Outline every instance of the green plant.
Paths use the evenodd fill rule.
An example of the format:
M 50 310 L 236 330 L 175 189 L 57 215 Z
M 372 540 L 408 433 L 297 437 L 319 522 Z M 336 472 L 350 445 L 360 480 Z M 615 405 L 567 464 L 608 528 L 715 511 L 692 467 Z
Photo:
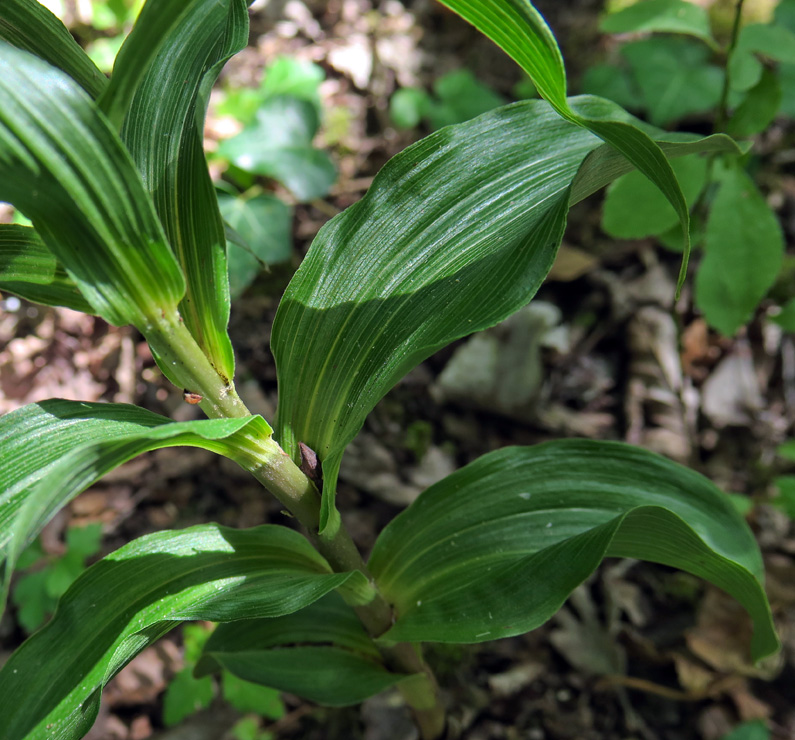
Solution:
M 741 25 L 742 2 L 736 3 L 731 38 L 723 49 L 714 37 L 706 10 L 685 0 L 645 0 L 604 18 L 601 29 L 609 33 L 646 33 L 655 35 L 621 44 L 618 62 L 593 66 L 583 78 L 584 90 L 608 97 L 632 110 L 644 113 L 654 125 L 671 125 L 695 114 L 708 115 L 714 120 L 714 129 L 740 138 L 756 135 L 766 130 L 778 115 L 792 115 L 795 72 L 795 1 L 781 0 L 771 23 Z M 785 246 L 778 220 L 751 176 L 758 164 L 750 152 L 740 159 L 715 153 L 709 161 L 692 156 L 672 164 L 696 219 L 694 245 L 704 248 L 695 283 L 695 302 L 710 325 L 729 337 L 748 321 L 779 275 Z M 682 248 L 675 212 L 638 173 L 629 173 L 610 185 L 604 206 L 602 226 L 607 233 L 618 238 L 656 237 L 672 249 Z M 775 319 L 788 329 L 792 308 L 788 304 Z
M 704 477 L 661 457 L 623 444 L 568 440 L 491 452 L 428 489 L 381 533 L 367 564 L 354 546 L 334 501 L 342 453 L 378 400 L 411 368 L 448 342 L 501 321 L 529 301 L 553 263 L 570 206 L 635 166 L 646 174 L 675 206 L 688 244 L 689 210 L 666 157 L 713 151 L 738 151 L 730 138 L 664 134 L 635 120 L 612 102 L 593 97 L 567 98 L 564 65 L 553 36 L 533 6 L 524 0 L 448 0 L 447 4 L 505 48 L 531 77 L 544 101 L 523 101 L 434 133 L 390 160 L 363 199 L 323 227 L 282 299 L 271 334 L 279 381 L 278 430 L 248 411 L 234 390 L 234 358 L 226 327 L 229 309 L 224 228 L 199 142 L 208 92 L 221 64 L 248 41 L 245 0 L 164 0 L 146 4 L 119 53 L 109 82 L 93 67 L 59 22 L 33 0 L 7 0 L 0 27 L 0 196 L 28 215 L 34 226 L 7 225 L 0 229 L 0 285 L 32 300 L 86 310 L 117 324 L 132 324 L 145 336 L 164 375 L 206 412 L 210 419 L 178 423 L 133 406 L 52 400 L 26 406 L 0 419 L 0 542 L 5 560 L 5 589 L 20 553 L 56 510 L 112 468 L 147 450 L 184 444 L 205 448 L 234 460 L 271 491 L 305 531 L 270 524 L 243 531 L 211 524 L 142 536 L 93 565 L 65 592 L 54 618 L 15 652 L 0 672 L 2 738 L 79 737 L 93 724 L 104 684 L 138 652 L 182 620 L 219 621 L 195 669 L 199 675 L 223 668 L 238 677 L 334 705 L 351 704 L 392 685 L 401 691 L 426 739 L 442 735 L 446 717 L 433 674 L 423 658 L 420 642 L 473 643 L 524 633 L 545 622 L 606 555 L 642 558 L 680 568 L 712 581 L 740 600 L 755 622 L 753 657 L 762 658 L 779 648 L 762 585 L 762 560 L 752 534 L 728 498 Z
M 17 579 L 10 599 L 18 608 L 18 619 L 23 628 L 29 633 L 35 632 L 54 611 L 58 601 L 72 583 L 85 569 L 85 560 L 100 551 L 101 529 L 100 524 L 93 524 L 80 528 L 73 528 L 67 531 L 65 541 L 65 552 L 59 556 L 51 556 L 45 553 L 37 539 L 19 557 L 18 568 L 31 571 Z

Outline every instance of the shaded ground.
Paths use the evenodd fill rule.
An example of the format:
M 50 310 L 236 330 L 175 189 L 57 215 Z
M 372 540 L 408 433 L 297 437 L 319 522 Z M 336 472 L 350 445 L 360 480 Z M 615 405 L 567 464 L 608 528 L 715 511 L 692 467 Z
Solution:
M 598 196 L 574 208 L 558 264 L 532 306 L 488 333 L 487 345 L 463 340 L 437 354 L 408 375 L 377 407 L 345 458 L 338 499 L 346 522 L 363 551 L 368 551 L 381 528 L 426 486 L 488 450 L 564 436 L 625 439 L 694 466 L 726 489 L 755 501 L 749 517 L 767 559 L 770 596 L 785 647 L 780 661 L 757 669 L 747 663 L 748 624 L 741 610 L 721 593 L 682 573 L 630 561 L 609 561 L 549 624 L 523 637 L 478 646 L 429 648 L 452 712 L 466 738 L 717 739 L 743 719 L 766 718 L 775 738 L 795 737 L 795 586 L 795 535 L 789 518 L 768 504 L 772 480 L 784 467 L 774 450 L 790 434 L 795 400 L 795 343 L 760 316 L 732 341 L 715 336 L 693 312 L 689 290 L 672 306 L 678 259 L 645 241 L 615 243 L 599 232 Z M 380 165 L 421 133 L 398 133 L 388 122 L 387 101 L 397 85 L 429 85 L 443 72 L 465 66 L 507 97 L 520 76 L 502 54 L 437 4 L 339 0 L 327 2 L 270 3 L 253 17 L 251 46 L 229 65 L 226 82 L 255 84 L 267 59 L 284 52 L 321 63 L 330 77 L 323 87 L 326 110 L 349 110 L 348 125 L 334 145 L 341 178 L 328 200 L 298 207 L 294 233 L 301 252 L 330 215 L 359 199 Z M 198 413 L 162 380 L 140 336 L 90 317 L 5 301 L 0 318 L 0 412 L 47 397 L 133 402 L 182 420 Z M 212 520 L 239 527 L 284 520 L 277 503 L 235 466 L 206 452 L 187 449 L 162 450 L 129 463 L 80 497 L 47 528 L 44 547 L 57 552 L 65 527 L 96 520 L 103 524 L 105 553 L 146 532 Z M 181 664 L 178 633 L 138 657 L 109 687 L 92 738 L 221 738 L 238 716 L 220 705 L 175 730 L 162 730 L 160 702 L 166 683 Z M 275 370 L 268 348 L 269 326 L 290 268 L 264 274 L 232 309 L 231 333 L 238 355 L 240 392 L 251 410 L 272 419 L 276 399 Z M 412 736 L 396 697 L 389 694 L 352 709 L 330 712 L 286 696 L 287 715 L 269 728 L 277 738 L 360 738 L 392 740 Z M 539 3 L 560 35 L 574 78 L 595 49 L 594 1 L 563 4 Z M 776 172 L 771 193 L 791 238 L 795 200 L 792 174 Z M 4 651 L 12 649 L 24 635 L 11 614 L 0 625 Z M 210 118 L 209 145 L 223 122 Z M 483 363 L 486 345 L 495 362 Z

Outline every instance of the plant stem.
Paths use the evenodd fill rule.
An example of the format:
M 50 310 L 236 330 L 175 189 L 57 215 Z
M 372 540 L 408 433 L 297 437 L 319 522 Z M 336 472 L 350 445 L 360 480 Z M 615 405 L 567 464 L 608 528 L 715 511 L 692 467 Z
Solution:
M 343 525 L 332 539 L 319 537 L 320 497 L 315 486 L 272 437 L 270 428 L 261 420 L 246 426 L 227 441 L 234 439 L 236 453 L 234 459 L 257 478 L 305 528 L 311 541 L 335 572 L 361 571 L 375 588 L 375 585 L 358 549 Z M 210 418 L 243 418 L 251 415 L 231 384 L 220 376 L 177 315 L 159 317 L 146 327 L 144 333 L 163 372 L 179 386 L 202 396 L 201 407 Z M 403 682 L 399 689 L 410 707 L 424 740 L 438 740 L 445 730 L 446 720 L 435 677 L 423 658 L 419 647 L 410 643 L 384 644 L 376 643 L 388 667 L 397 672 L 416 676 L 417 680 Z M 370 636 L 376 640 L 389 630 L 394 620 L 392 608 L 376 589 L 373 601 L 353 608 Z
M 719 133 L 724 131 L 728 117 L 728 98 L 731 85 L 729 61 L 736 47 L 739 35 L 743 4 L 745 0 L 737 0 L 736 4 L 730 41 L 726 56 L 727 61 L 722 89 L 718 107 L 714 129 L 714 133 Z

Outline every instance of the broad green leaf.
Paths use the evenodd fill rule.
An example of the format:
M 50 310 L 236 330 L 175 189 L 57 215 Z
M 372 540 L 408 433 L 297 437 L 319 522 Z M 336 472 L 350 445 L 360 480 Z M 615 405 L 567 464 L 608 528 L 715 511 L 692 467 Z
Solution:
M 634 171 L 623 176 L 610 185 L 603 205 L 602 226 L 607 233 L 618 238 L 633 239 L 661 234 L 678 224 L 678 216 L 659 190 L 641 173 Z M 706 183 L 707 169 L 707 160 L 699 156 L 690 156 L 672 160 L 672 166 L 689 205 L 693 204 L 702 191 Z
M 211 677 L 199 678 L 194 678 L 191 668 L 187 667 L 179 671 L 169 682 L 163 698 L 163 721 L 167 727 L 171 727 L 179 723 L 187 717 L 201 709 L 209 706 L 214 696 L 214 686 Z
M 254 121 L 239 134 L 222 142 L 217 151 L 236 166 L 244 170 L 276 179 L 288 188 L 299 200 L 306 201 L 325 196 L 336 179 L 336 169 L 328 154 L 311 146 L 319 125 L 318 113 L 314 105 L 304 100 L 285 95 L 269 97 L 259 107 Z
M 776 217 L 751 178 L 740 168 L 730 168 L 722 175 L 719 188 L 712 205 L 707 223 L 704 248 L 705 254 L 697 274 L 695 296 L 696 304 L 709 324 L 727 336 L 732 336 L 740 326 L 749 321 L 758 305 L 776 279 L 782 262 L 784 244 L 781 228 Z
M 587 131 L 560 118 L 543 101 L 526 101 L 502 108 L 464 124 L 440 130 L 393 158 L 377 177 L 365 198 L 323 227 L 286 292 L 276 316 L 271 339 L 279 376 L 278 436 L 283 448 L 297 459 L 299 441 L 316 451 L 323 463 L 324 482 L 321 528 L 337 529 L 334 495 L 337 475 L 344 448 L 358 432 L 367 414 L 400 377 L 436 350 L 458 338 L 493 325 L 528 303 L 552 264 L 565 224 L 571 183 L 575 180 L 578 200 L 605 184 L 601 173 L 627 171 L 605 154 L 596 160 L 606 166 L 577 173 L 585 157 L 601 143 Z M 620 115 L 612 103 L 598 98 L 580 98 L 574 104 L 591 116 Z M 681 154 L 693 151 L 693 143 L 671 143 L 671 149 Z M 730 141 L 725 137 L 708 140 L 705 146 L 720 148 Z
M 337 527 L 334 493 L 341 455 L 379 399 L 410 369 L 449 341 L 495 324 L 529 302 L 552 264 L 565 223 L 570 186 L 584 157 L 601 142 L 587 131 L 564 121 L 543 101 L 527 101 L 502 108 L 469 122 L 438 131 L 394 157 L 379 174 L 365 197 L 323 227 L 289 286 L 278 309 L 271 340 L 279 377 L 279 440 L 288 453 L 297 457 L 299 441 L 309 445 L 323 461 L 324 484 L 321 529 Z M 582 103 L 589 110 L 604 109 L 608 102 L 594 99 Z
M 127 107 L 122 136 L 144 180 L 187 281 L 187 291 L 180 305 L 180 313 L 192 335 L 224 379 L 231 380 L 234 374 L 234 357 L 227 331 L 229 315 L 229 292 L 224 229 L 202 147 L 204 121 L 210 88 L 227 59 L 246 45 L 248 38 L 248 14 L 245 0 L 170 0 L 166 3 L 147 3 L 129 40 L 139 39 L 126 56 L 123 48 L 114 70 L 114 79 L 121 76 L 135 80 L 134 94 Z M 163 46 L 151 59 L 146 74 L 139 74 L 140 59 L 133 52 L 153 34 Z M 161 11 L 172 21 L 166 34 L 159 25 Z
M 324 705 L 343 706 L 358 703 L 407 678 L 404 674 L 389 673 L 384 667 L 377 650 L 354 613 L 337 594 L 331 593 L 302 610 L 284 617 L 240 621 L 218 627 L 205 645 L 203 656 L 196 668 L 196 676 L 202 676 L 223 668 L 243 679 L 292 693 Z
M 0 715 L 0 736 L 7 740 L 72 739 L 84 736 L 97 715 L 102 687 L 134 656 L 183 620 L 225 621 L 259 617 L 277 617 L 299 610 L 347 581 L 351 574 L 333 574 L 325 561 L 301 534 L 280 526 L 268 525 L 241 531 L 210 524 L 179 531 L 166 531 L 139 538 L 89 568 L 64 595 L 52 620 L 18 649 L 0 671 L 0 694 L 3 698 L 3 711 Z
M 177 304 L 184 291 L 184 281 L 148 196 L 126 150 L 106 120 L 81 88 L 63 73 L 34 56 L 0 41 L 0 191 L 0 199 L 11 203 L 29 217 L 41 238 L 73 279 L 94 311 L 117 326 L 132 323 L 143 330 L 176 315 Z
M 212 657 L 225 669 L 239 678 L 300 696 L 321 705 L 338 707 L 356 704 L 401 682 L 414 678 L 405 674 L 390 673 L 376 660 L 337 647 L 321 646 L 297 646 L 277 650 L 263 651 L 253 648 L 230 653 L 222 652 L 214 653 Z
M 595 64 L 589 66 L 584 72 L 580 86 L 583 93 L 604 97 L 615 102 L 628 110 L 636 111 L 642 108 L 643 104 L 638 90 L 629 72 L 625 67 L 611 64 Z
M 752 533 L 729 499 L 707 479 L 658 455 L 620 443 L 565 440 L 524 448 L 508 448 L 486 455 L 426 490 L 412 505 L 385 528 L 377 540 L 369 565 L 384 596 L 395 606 L 397 621 L 382 639 L 401 641 L 477 642 L 524 633 L 550 619 L 577 585 L 587 578 L 605 556 L 640 558 L 683 569 L 718 585 L 742 603 L 754 620 L 753 656 L 759 660 L 779 647 L 762 585 L 762 559 Z
M 292 209 L 276 196 L 265 193 L 249 197 L 236 197 L 219 192 L 218 201 L 223 218 L 245 242 L 245 248 L 232 242 L 228 242 L 228 260 L 230 295 L 233 300 L 240 296 L 253 281 L 264 266 L 288 261 L 292 254 Z
M 222 692 L 225 700 L 241 712 L 257 714 L 272 719 L 279 719 L 286 714 L 285 706 L 281 699 L 280 692 L 271 688 L 243 680 L 224 670 L 222 674 Z M 261 740 L 267 740 L 267 736 Z
M 480 81 L 469 70 L 463 69 L 448 73 L 438 78 L 434 83 L 434 92 L 438 100 L 432 100 L 425 112 L 433 129 L 464 122 L 507 103 L 505 99 Z
M 660 37 L 638 41 L 624 45 L 620 52 L 629 62 L 635 82 L 641 93 L 644 106 L 652 123 L 659 126 L 667 125 L 688 115 L 708 111 L 716 106 L 720 98 L 724 73 L 720 68 L 709 63 L 710 53 L 704 45 L 685 38 L 664 38 Z
M 322 67 L 314 63 L 283 55 L 277 57 L 265 70 L 260 88 L 263 99 L 279 96 L 286 95 L 310 102 L 320 111 L 320 102 L 319 87 L 325 78 L 325 73 Z
M 267 437 L 271 430 L 261 417 L 205 420 L 178 423 L 138 407 L 124 404 L 87 403 L 61 400 L 51 400 L 25 406 L 0 418 L 0 448 L 4 449 L 0 463 L 0 562 L 6 561 L 5 588 L 19 554 L 59 509 L 109 471 L 143 452 L 170 446 L 199 446 L 241 461 L 244 427 L 251 425 L 250 432 Z
M 52 253 L 43 243 L 33 228 L 14 224 L 1 224 L 0 229 L 0 291 L 6 291 L 31 301 L 52 306 L 62 306 L 92 314 L 93 309 L 87 302 L 74 283 Z
M 617 34 L 634 32 L 686 34 L 700 38 L 712 47 L 717 49 L 717 44 L 711 33 L 708 13 L 704 8 L 685 0 L 647 0 L 633 4 L 618 12 L 605 16 L 600 25 L 600 31 Z
M 30 52 L 43 59 L 51 65 L 62 70 L 73 79 L 93 98 L 99 97 L 108 85 L 107 80 L 78 44 L 61 21 L 45 7 L 35 0 L 3 0 L 0 16 L 0 39 L 4 40 L 16 47 Z
M 730 135 L 740 137 L 750 137 L 765 130 L 775 118 L 781 107 L 782 93 L 778 75 L 769 70 L 764 70 L 758 83 L 750 89 L 732 115 L 727 124 L 727 131 Z
M 791 118 L 795 118 L 795 64 L 780 64 L 778 71 L 778 77 L 781 88 L 781 103 L 780 112 L 785 115 Z
M 602 145 L 588 155 L 580 169 L 572 186 L 571 197 L 571 204 L 575 204 L 609 184 L 619 177 L 634 170 L 626 158 L 609 145 Z M 676 132 L 660 132 L 650 127 L 649 132 L 654 134 L 660 147 L 670 160 L 689 155 L 717 153 L 740 155 L 746 151 L 725 134 L 717 134 L 702 138 L 693 135 Z
M 440 0 L 482 32 L 511 56 L 529 76 L 541 96 L 547 100 L 562 117 L 589 130 L 620 151 L 640 171 L 659 187 L 678 215 L 683 233 L 685 248 L 677 288 L 678 292 L 684 282 L 690 252 L 688 207 L 671 167 L 658 145 L 646 134 L 617 111 L 612 111 L 595 117 L 567 101 L 567 85 L 563 58 L 552 33 L 542 17 L 528 0 Z
M 763 65 L 756 55 L 761 55 L 775 61 L 790 64 L 795 63 L 795 33 L 784 26 L 777 25 L 751 24 L 741 30 L 737 44 L 728 61 L 728 70 L 732 88 L 739 90 L 748 90 L 758 83 L 762 75 Z

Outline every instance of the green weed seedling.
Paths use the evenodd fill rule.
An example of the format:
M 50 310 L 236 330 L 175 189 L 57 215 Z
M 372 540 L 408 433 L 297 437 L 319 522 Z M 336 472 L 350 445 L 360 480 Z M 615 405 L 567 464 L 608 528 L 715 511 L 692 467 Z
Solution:
M 695 116 L 712 119 L 714 131 L 748 138 L 766 131 L 778 116 L 793 116 L 795 96 L 795 1 L 781 0 L 770 23 L 742 23 L 742 3 L 737 3 L 730 40 L 723 48 L 714 37 L 706 9 L 684 0 L 647 0 L 604 17 L 601 28 L 606 32 L 647 36 L 621 44 L 615 62 L 593 66 L 584 76 L 583 89 L 607 97 L 644 116 L 654 125 L 670 126 Z M 672 164 L 695 220 L 694 244 L 704 248 L 695 283 L 695 302 L 710 326 L 730 337 L 749 321 L 780 275 L 785 244 L 777 218 L 752 177 L 757 164 L 751 152 L 743 158 L 715 153 L 708 159 L 685 156 Z M 626 239 L 653 237 L 672 249 L 682 249 L 677 214 L 647 179 L 635 172 L 620 177 L 608 189 L 603 212 L 603 228 L 611 236 Z M 789 332 L 795 330 L 795 298 L 790 287 L 777 296 L 784 304 L 772 318 Z
M 423 738 L 442 738 L 448 721 L 442 697 L 421 643 L 477 643 L 526 633 L 548 620 L 606 556 L 640 558 L 678 568 L 719 585 L 743 605 L 754 621 L 753 659 L 763 658 L 779 649 L 762 583 L 762 558 L 751 531 L 726 495 L 697 473 L 649 452 L 620 443 L 572 440 L 495 450 L 432 486 L 381 532 L 366 563 L 343 525 L 334 497 L 341 457 L 377 402 L 413 367 L 450 342 L 498 323 L 528 303 L 554 262 L 570 206 L 635 168 L 656 184 L 676 212 L 688 254 L 689 208 L 668 160 L 693 153 L 740 152 L 728 136 L 673 136 L 641 124 L 615 103 L 595 96 L 567 97 L 563 59 L 550 29 L 528 0 L 445 0 L 447 4 L 505 49 L 531 78 L 542 99 L 517 102 L 431 134 L 388 161 L 363 199 L 333 219 L 320 231 L 281 299 L 270 337 L 278 373 L 278 424 L 250 414 L 235 390 L 234 354 L 227 332 L 229 298 L 225 228 L 200 142 L 210 88 L 223 63 L 248 42 L 246 0 L 162 0 L 146 3 L 116 58 L 110 80 L 100 73 L 56 18 L 34 0 L 4 0 L 0 14 L 0 193 L 33 223 L 0 227 L 0 288 L 37 302 L 87 311 L 117 325 L 133 325 L 145 337 L 163 374 L 209 418 L 179 423 L 132 405 L 51 400 L 30 404 L 0 418 L 0 531 L 5 589 L 23 551 L 57 511 L 106 472 L 149 449 L 191 445 L 228 457 L 263 484 L 303 530 L 271 523 L 241 531 L 211 523 L 141 536 L 92 565 L 66 590 L 52 619 L 15 651 L 0 672 L 0 738 L 82 738 L 97 717 L 102 688 L 133 656 L 182 621 L 218 622 L 193 671 L 196 678 L 219 672 L 331 706 L 354 704 L 393 686 L 403 695 Z

